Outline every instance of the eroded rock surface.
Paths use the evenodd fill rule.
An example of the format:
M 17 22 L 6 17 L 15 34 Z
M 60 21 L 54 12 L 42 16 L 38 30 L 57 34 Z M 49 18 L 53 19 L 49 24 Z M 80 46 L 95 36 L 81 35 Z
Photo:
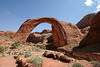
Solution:
M 84 37 L 88 34 L 90 27 L 91 26 L 88 26 L 82 29 L 81 30 L 81 31 L 84 35 Z
M 95 13 L 91 13 L 89 14 L 88 14 L 81 19 L 76 25 L 77 25 L 77 27 L 81 29 L 84 28 L 88 26 L 90 26 L 92 18 L 97 14 Z
M 30 19 L 24 22 L 19 29 L 15 35 L 16 36 L 12 39 L 15 41 L 19 41 L 22 42 L 22 43 L 26 41 L 27 38 L 30 33 L 35 27 L 41 23 L 46 22 L 51 24 L 52 26 L 53 41 L 53 45 L 56 46 L 64 46 L 70 44 L 78 44 L 80 41 L 82 36 L 80 31 L 77 27 L 77 26 L 67 22 L 62 22 L 54 18 L 50 17 L 42 17 L 40 18 Z
M 89 32 L 85 38 L 84 37 L 80 43 L 80 46 L 87 45 L 95 44 L 93 45 L 98 44 L 100 44 L 100 12 L 98 12 L 94 17 L 91 22 L 90 28 Z
M 37 33 L 30 33 L 30 35 L 28 37 L 26 41 L 29 42 L 36 43 L 40 43 L 47 44 L 48 40 L 49 42 L 48 38 L 50 38 L 51 35 L 52 37 L 52 33 L 47 33 L 49 32 L 45 33 L 41 33 L 43 34 Z M 54 38 L 49 39 L 51 40 Z

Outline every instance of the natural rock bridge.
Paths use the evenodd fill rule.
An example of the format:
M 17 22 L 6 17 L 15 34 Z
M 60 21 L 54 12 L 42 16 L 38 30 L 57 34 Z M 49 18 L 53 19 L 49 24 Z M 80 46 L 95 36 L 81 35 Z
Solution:
M 15 41 L 20 41 L 21 43 L 25 42 L 27 38 L 30 33 L 35 27 L 41 23 L 45 23 L 43 22 L 50 23 L 52 25 L 52 29 L 53 39 L 53 45 L 56 46 L 64 46 L 70 44 L 78 44 L 80 41 L 82 36 L 78 28 L 77 27 L 77 26 L 67 22 L 63 22 L 51 17 L 40 17 L 42 18 L 29 19 L 23 23 L 15 35 L 13 39 Z

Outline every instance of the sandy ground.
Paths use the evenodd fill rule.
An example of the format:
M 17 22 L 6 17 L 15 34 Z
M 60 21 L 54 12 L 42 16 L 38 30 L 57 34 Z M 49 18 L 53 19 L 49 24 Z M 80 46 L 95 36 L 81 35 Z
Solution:
M 15 64 L 16 60 L 12 57 L 14 56 L 9 56 L 11 57 L 0 57 L 0 67 L 16 67 L 16 62 Z

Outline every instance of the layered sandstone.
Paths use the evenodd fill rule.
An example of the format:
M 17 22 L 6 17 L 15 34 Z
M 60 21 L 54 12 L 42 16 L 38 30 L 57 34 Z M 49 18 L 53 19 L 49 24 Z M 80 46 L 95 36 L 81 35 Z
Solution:
M 78 44 L 80 41 L 82 36 L 80 31 L 77 27 L 77 26 L 67 22 L 62 22 L 54 18 L 50 17 L 42 17 L 40 18 L 30 19 L 24 22 L 19 29 L 15 35 L 16 36 L 12 39 L 15 41 L 18 41 L 25 42 L 27 38 L 30 33 L 35 27 L 41 23 L 42 23 L 46 22 L 51 24 L 52 26 L 53 41 L 53 45 L 56 46 L 64 46 L 70 44 Z
M 100 12 L 98 12 L 94 17 L 90 23 L 91 23 L 89 32 L 85 38 L 81 40 L 83 41 L 80 42 L 81 47 L 83 45 L 88 45 L 95 44 L 93 45 L 98 44 L 100 44 Z
M 97 14 L 95 13 L 92 13 L 88 14 L 81 19 L 76 25 L 77 25 L 77 27 L 81 29 L 91 25 L 91 22 L 92 18 Z

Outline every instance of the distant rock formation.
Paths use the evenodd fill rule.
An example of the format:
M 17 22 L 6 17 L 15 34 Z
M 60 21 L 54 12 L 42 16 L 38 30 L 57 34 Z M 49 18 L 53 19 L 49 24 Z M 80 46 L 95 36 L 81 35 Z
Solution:
M 41 33 L 41 34 L 46 33 L 52 33 L 52 30 L 48 29 L 44 29 Z
M 77 27 L 81 29 L 84 28 L 88 26 L 90 26 L 92 18 L 97 14 L 95 13 L 91 13 L 89 14 L 88 14 L 81 19 L 76 25 L 77 25 Z
M 80 43 L 80 46 L 87 45 L 95 44 L 93 45 L 98 44 L 100 44 L 100 10 L 93 18 L 91 22 L 89 23 L 91 23 L 89 32 L 85 38 L 84 37 Z
M 6 36 L 12 38 L 13 38 L 16 32 L 14 31 L 0 31 L 0 36 Z
M 84 38 L 85 37 L 89 31 L 91 23 L 92 18 L 97 14 L 95 13 L 92 13 L 88 14 L 81 19 L 76 25 L 80 30 L 82 34 L 83 33 Z
M 53 37 L 52 38 L 50 38 L 52 36 L 51 30 L 50 29 L 44 29 L 42 32 L 39 33 L 35 33 L 33 32 L 33 33 L 30 33 L 30 35 L 28 36 L 27 40 L 26 40 L 27 42 L 33 42 L 33 43 L 43 43 L 43 44 L 47 44 L 48 41 L 53 41 Z M 49 38 L 50 38 L 50 39 Z
M 82 35 L 80 31 L 77 27 L 77 26 L 67 22 L 62 22 L 54 18 L 50 17 L 42 17 L 40 18 L 30 19 L 24 22 L 19 29 L 15 35 L 16 36 L 12 39 L 15 41 L 20 41 L 22 43 L 26 41 L 28 36 L 33 29 L 38 25 L 41 23 L 46 22 L 51 24 L 52 26 L 53 41 L 53 45 L 56 46 L 64 46 L 70 44 L 79 44 L 80 41 L 82 37 Z

